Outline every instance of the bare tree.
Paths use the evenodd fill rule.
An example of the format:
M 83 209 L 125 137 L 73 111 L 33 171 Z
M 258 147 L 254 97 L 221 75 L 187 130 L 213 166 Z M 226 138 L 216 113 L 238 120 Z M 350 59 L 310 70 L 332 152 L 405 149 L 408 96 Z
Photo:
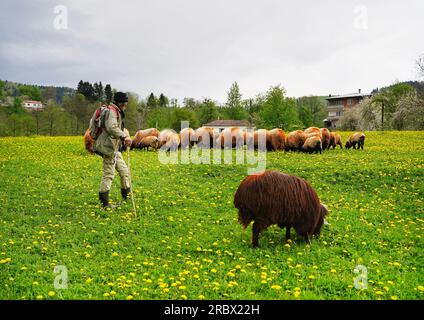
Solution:
M 423 77 L 424 77 L 424 54 L 422 55 L 417 59 L 416 63 L 419 74 Z

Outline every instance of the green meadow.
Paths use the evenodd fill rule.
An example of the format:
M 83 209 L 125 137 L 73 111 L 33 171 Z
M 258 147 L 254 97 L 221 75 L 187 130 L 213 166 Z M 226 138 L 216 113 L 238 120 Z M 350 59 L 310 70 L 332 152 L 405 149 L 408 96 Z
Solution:
M 424 233 L 424 132 L 367 132 L 364 151 L 340 149 L 325 151 L 322 155 L 287 152 L 267 153 L 266 168 L 296 175 L 308 180 L 329 209 L 328 224 L 323 227 L 320 237 L 314 238 L 310 247 L 292 231 L 292 242 L 285 244 L 283 232 L 276 225 L 261 233 L 259 249 L 251 249 L 251 225 L 244 231 L 237 221 L 237 211 L 233 205 L 234 193 L 251 165 L 226 164 L 160 164 L 157 151 L 131 151 L 131 170 L 137 216 L 133 213 L 131 200 L 112 211 L 101 210 L 98 203 L 98 191 L 101 175 L 101 157 L 87 154 L 81 137 L 38 137 L 0 138 L 0 299 L 270 299 L 422 299 L 424 292 Z M 112 201 L 120 201 L 119 179 L 116 175 L 111 194 Z M 67 270 L 67 288 L 55 288 L 55 281 L 64 287 L 64 270 Z M 354 282 L 362 275 L 361 284 L 367 284 L 367 288 L 357 289 Z M 364 266 L 358 274 L 353 271 L 359 265 Z M 350 133 L 343 132 L 342 137 L 344 142 Z

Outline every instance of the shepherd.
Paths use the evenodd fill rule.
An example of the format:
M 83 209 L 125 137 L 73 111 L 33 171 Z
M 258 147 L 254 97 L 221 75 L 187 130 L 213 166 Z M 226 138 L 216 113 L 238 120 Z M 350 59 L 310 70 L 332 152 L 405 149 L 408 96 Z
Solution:
M 99 193 L 99 199 L 103 207 L 112 209 L 117 206 L 109 204 L 109 194 L 115 174 L 115 168 L 120 176 L 122 198 L 126 200 L 131 191 L 131 187 L 128 167 L 125 162 L 120 151 L 124 147 L 130 147 L 132 143 L 130 136 L 124 132 L 124 125 L 123 120 L 125 116 L 124 112 L 128 103 L 128 94 L 121 92 L 115 92 L 113 102 L 109 105 L 102 107 L 98 119 L 92 122 L 97 122 L 99 126 L 98 130 L 99 134 L 95 140 L 94 147 L 95 152 L 103 157 L 103 171 Z

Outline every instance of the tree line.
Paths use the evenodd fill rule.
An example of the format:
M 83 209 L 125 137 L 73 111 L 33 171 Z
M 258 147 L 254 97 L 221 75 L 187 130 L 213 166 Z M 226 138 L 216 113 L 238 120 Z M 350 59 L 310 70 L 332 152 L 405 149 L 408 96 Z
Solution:
M 137 130 L 154 126 L 160 130 L 167 128 L 179 130 L 181 121 L 189 121 L 191 127 L 196 128 L 211 121 L 219 119 L 246 120 L 256 127 L 267 128 L 278 127 L 288 130 L 314 125 L 322 126 L 322 121 L 326 115 L 326 104 L 324 98 L 315 96 L 303 97 L 298 99 L 287 97 L 285 89 L 280 85 L 272 87 L 265 93 L 257 95 L 255 98 L 243 99 L 238 83 L 234 82 L 227 93 L 227 100 L 223 105 L 209 98 L 199 100 L 192 98 L 184 98 L 181 105 L 177 99 L 171 99 L 162 93 L 157 95 L 150 93 L 146 98 L 140 98 L 137 94 L 129 93 L 129 100 L 124 121 L 127 128 L 133 133 Z M 4 81 L 0 81 L 0 136 L 43 135 L 82 135 L 88 126 L 89 121 L 95 109 L 103 104 L 112 101 L 113 93 L 117 91 L 108 84 L 103 86 L 102 82 L 91 83 L 82 80 L 78 83 L 76 91 L 64 96 L 59 103 L 51 94 L 47 95 L 36 86 L 17 86 L 15 91 L 5 90 Z M 27 99 L 44 101 L 45 107 L 42 111 L 28 111 L 23 108 L 23 102 Z
M 144 98 L 130 92 L 124 123 L 133 135 L 136 130 L 152 127 L 160 129 L 170 128 L 179 131 L 181 121 L 189 121 L 191 127 L 196 128 L 216 119 L 248 120 L 254 127 L 267 129 L 278 127 L 288 131 L 314 126 L 323 127 L 323 121 L 327 116 L 327 105 L 324 97 L 308 96 L 297 98 L 288 97 L 284 88 L 280 85 L 270 87 L 267 92 L 259 94 L 253 98 L 243 98 L 238 83 L 234 82 L 228 90 L 226 103 L 221 104 L 210 98 L 199 100 L 192 98 L 184 98 L 181 105 L 177 99 L 170 99 L 162 93 L 156 95 L 152 92 Z M 109 83 L 103 86 L 102 82 L 91 83 L 82 80 L 77 84 L 77 89 L 62 97 L 59 103 L 54 94 L 37 86 L 19 85 L 12 90 L 6 86 L 4 81 L 0 81 L 0 136 L 43 135 L 82 135 L 88 126 L 91 117 L 96 108 L 111 101 L 115 91 Z M 371 99 L 366 99 L 357 107 L 346 112 L 340 121 L 341 129 L 350 130 L 399 130 L 410 129 L 419 130 L 424 129 L 423 108 L 423 92 L 422 88 L 418 86 L 402 83 L 375 91 Z M 41 111 L 28 111 L 24 109 L 22 103 L 25 99 L 42 100 L 46 107 Z

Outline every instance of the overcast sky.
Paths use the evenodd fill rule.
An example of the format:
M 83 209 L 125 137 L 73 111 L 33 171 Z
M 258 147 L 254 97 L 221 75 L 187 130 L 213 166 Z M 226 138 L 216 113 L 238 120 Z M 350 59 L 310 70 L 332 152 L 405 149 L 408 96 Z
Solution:
M 120 90 L 136 92 L 143 98 L 151 92 L 164 93 L 171 98 L 193 97 L 199 99 L 208 97 L 222 102 L 226 100 L 226 93 L 233 82 L 238 81 L 243 98 L 254 97 L 274 85 L 281 84 L 290 96 L 338 94 L 356 92 L 360 87 L 364 92 L 398 81 L 418 79 L 414 64 L 419 55 L 424 53 L 424 0 L 323 1 L 239 0 L 143 0 L 139 1 L 69 0 L 52 1 L 48 0 L 2 0 L 0 6 L 0 79 L 44 85 L 63 85 L 75 87 L 80 79 L 108 83 Z M 63 11 L 53 12 L 57 5 L 64 5 L 67 10 L 67 28 L 64 29 Z

